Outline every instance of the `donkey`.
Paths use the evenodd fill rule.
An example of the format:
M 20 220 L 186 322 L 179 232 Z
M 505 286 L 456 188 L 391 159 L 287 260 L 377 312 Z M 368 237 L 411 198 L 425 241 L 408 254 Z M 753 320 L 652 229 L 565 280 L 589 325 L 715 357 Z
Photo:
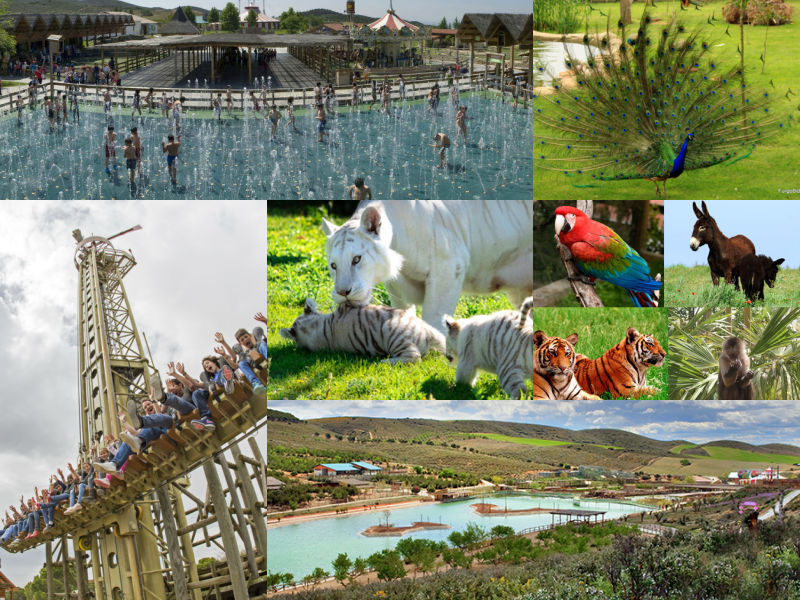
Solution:
M 693 251 L 697 251 L 699 247 L 705 244 L 709 245 L 708 263 L 710 267 L 712 282 L 714 286 L 718 286 L 720 277 L 724 277 L 726 283 L 733 283 L 733 271 L 739 261 L 747 254 L 755 254 L 755 247 L 750 239 L 742 235 L 738 235 L 728 238 L 721 232 L 715 220 L 709 213 L 704 201 L 702 201 L 702 213 L 693 201 L 693 208 L 698 219 L 695 223 L 689 245 Z

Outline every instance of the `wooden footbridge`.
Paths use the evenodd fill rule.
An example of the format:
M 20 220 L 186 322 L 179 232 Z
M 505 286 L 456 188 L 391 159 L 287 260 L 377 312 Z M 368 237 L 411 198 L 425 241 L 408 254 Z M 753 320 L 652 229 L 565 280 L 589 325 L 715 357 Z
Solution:
M 189 425 L 197 412 L 182 417 L 179 423 L 126 462 L 123 481 L 113 477 L 109 489 L 97 490 L 96 502 L 83 502 L 84 509 L 66 516 L 58 509 L 52 527 L 31 540 L 20 540 L 7 551 L 22 552 L 44 543 L 46 550 L 48 600 L 60 597 L 103 600 L 201 600 L 205 598 L 244 600 L 266 596 L 266 465 L 259 446 L 266 441 L 266 394 L 254 394 L 248 383 L 236 382 L 230 394 L 218 389 L 208 401 L 216 430 L 198 432 Z M 138 403 L 147 398 L 150 384 L 159 378 L 146 357 L 121 280 L 136 263 L 131 254 L 114 249 L 109 239 L 96 236 L 84 239 L 76 229 L 75 265 L 79 272 L 79 348 L 81 372 L 81 462 L 90 461 L 88 446 L 103 439 L 106 432 L 120 436 L 116 414 L 131 398 Z M 65 593 L 55 594 L 54 564 L 75 565 L 76 581 L 67 581 L 68 568 L 63 569 Z M 205 499 L 189 491 L 187 475 L 201 468 L 207 484 Z M 194 555 L 198 545 L 213 550 L 218 557 L 200 569 Z M 253 369 L 266 384 L 264 360 Z M 183 504 L 186 499 L 195 505 L 188 510 Z

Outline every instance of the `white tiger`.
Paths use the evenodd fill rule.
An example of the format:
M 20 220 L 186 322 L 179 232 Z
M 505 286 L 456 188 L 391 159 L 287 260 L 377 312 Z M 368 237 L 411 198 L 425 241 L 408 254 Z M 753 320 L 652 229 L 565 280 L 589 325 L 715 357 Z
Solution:
M 297 318 L 290 329 L 280 329 L 280 336 L 295 342 L 297 346 L 312 351 L 330 350 L 377 356 L 388 356 L 383 362 L 392 364 L 399 363 L 415 363 L 432 349 L 445 353 L 445 339 L 441 333 L 417 317 L 414 312 L 374 305 L 360 306 L 341 304 L 333 313 L 327 314 L 318 313 L 316 302 L 310 298 L 305 300 L 304 313 Z
M 422 304 L 422 319 L 444 333 L 443 316 L 454 312 L 461 292 L 484 294 L 504 289 L 515 306 L 533 291 L 533 210 L 531 200 L 487 201 L 396 200 L 392 201 L 362 201 L 351 218 L 341 228 L 323 218 L 322 228 L 328 237 L 326 246 L 329 272 L 334 281 L 334 302 L 361 305 L 369 304 L 375 285 L 385 282 L 392 306 L 402 308 Z
M 446 339 L 446 354 L 449 360 L 457 358 L 456 382 L 474 385 L 478 369 L 496 373 L 502 389 L 513 399 L 519 399 L 527 391 L 525 380 L 533 377 L 533 335 L 532 320 L 528 317 L 534 301 L 530 296 L 522 305 L 519 311 L 508 310 L 500 311 L 487 315 L 478 315 L 465 319 L 455 320 L 445 314 L 444 321 L 448 331 Z

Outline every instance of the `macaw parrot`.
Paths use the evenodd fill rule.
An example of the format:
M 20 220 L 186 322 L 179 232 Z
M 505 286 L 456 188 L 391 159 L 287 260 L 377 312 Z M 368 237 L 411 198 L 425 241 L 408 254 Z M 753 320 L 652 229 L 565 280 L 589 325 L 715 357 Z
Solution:
M 662 282 L 654 279 L 650 276 L 649 267 L 645 260 L 623 240 L 620 236 L 607 226 L 591 219 L 579 209 L 569 206 L 560 206 L 555 211 L 555 230 L 560 242 L 568 247 L 579 270 L 588 277 L 592 282 L 596 279 L 604 280 L 626 289 L 635 306 L 657 306 L 657 299 L 653 292 L 662 288 Z

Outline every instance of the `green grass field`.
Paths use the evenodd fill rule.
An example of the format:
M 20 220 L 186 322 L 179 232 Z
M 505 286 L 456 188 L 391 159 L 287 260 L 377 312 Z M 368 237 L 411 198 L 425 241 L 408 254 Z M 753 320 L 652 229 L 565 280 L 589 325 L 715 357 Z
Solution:
M 696 447 L 696 444 L 689 443 L 685 443 L 676 446 L 670 449 L 670 453 L 678 455 L 684 450 Z
M 748 88 L 755 93 L 769 92 L 773 99 L 771 112 L 783 116 L 793 115 L 793 126 L 758 145 L 749 157 L 732 165 L 721 165 L 687 172 L 667 182 L 667 198 L 698 199 L 775 199 L 800 198 L 800 98 L 799 94 L 800 64 L 796 57 L 800 49 L 800 0 L 786 0 L 794 9 L 794 23 L 773 27 L 745 27 L 745 74 Z M 534 197 L 551 200 L 586 199 L 608 199 L 617 200 L 655 198 L 655 186 L 651 181 L 641 180 L 599 182 L 595 187 L 574 187 L 592 182 L 588 178 L 568 177 L 554 171 L 535 169 Z M 707 0 L 700 10 L 679 11 L 679 19 L 690 31 L 700 24 L 716 48 L 717 64 L 731 66 L 738 64 L 739 26 L 730 25 L 729 36 L 724 35 L 728 26 L 720 15 L 726 0 Z M 608 19 L 599 12 L 606 13 L 613 25 L 619 20 L 619 2 L 593 4 L 589 25 L 590 31 L 605 31 Z M 677 2 L 660 1 L 651 10 L 651 16 L 668 19 Z M 645 6 L 643 2 L 635 2 L 632 7 L 634 27 L 640 18 Z M 763 74 L 760 57 L 764 50 L 765 32 L 767 36 L 766 60 Z M 534 137 L 547 132 L 534 123 Z M 708 25 L 712 12 L 716 21 Z M 790 90 L 796 95 L 784 97 Z
M 498 434 L 479 434 L 493 440 L 498 441 L 541 447 L 571 445 L 576 442 L 561 441 L 541 439 L 520 437 L 510 436 Z M 608 445 L 596 444 L 589 444 L 589 445 L 611 450 L 622 450 L 622 448 Z
M 790 464 L 800 462 L 800 456 L 764 453 L 755 452 L 733 448 L 709 445 L 702 448 L 706 451 L 711 459 L 718 460 L 749 462 L 778 463 L 785 463 Z
M 740 307 L 747 306 L 746 299 L 742 290 L 737 291 L 734 286 L 721 284 L 715 288 L 711 281 L 709 266 L 700 266 L 688 267 L 679 265 L 666 268 L 665 283 L 665 306 L 672 307 L 701 306 L 706 307 Z M 780 269 L 774 288 L 764 285 L 764 301 L 757 301 L 757 305 L 780 307 L 795 307 L 800 305 L 800 269 Z
M 534 330 L 541 329 L 549 336 L 567 337 L 574 332 L 578 334 L 578 341 L 575 347 L 575 351 L 591 358 L 597 358 L 624 338 L 629 327 L 635 327 L 640 333 L 653 335 L 668 354 L 666 309 L 641 308 L 637 309 L 631 308 L 533 308 Z M 668 398 L 667 381 L 667 358 L 662 367 L 650 368 L 647 372 L 647 383 L 659 390 L 658 394 L 642 398 L 653 399 L 664 399 Z M 600 397 L 611 398 L 610 394 L 606 392 Z
M 480 434 L 481 435 L 493 440 L 541 447 L 567 445 L 571 445 L 571 442 L 565 441 L 561 441 L 510 436 L 506 435 L 486 433 Z
M 331 312 L 334 308 L 331 296 L 332 282 L 328 274 L 325 247 L 325 236 L 320 228 L 322 212 L 314 210 L 294 214 L 280 210 L 276 201 L 268 204 L 268 249 L 267 268 L 268 290 L 268 323 L 267 330 L 269 365 L 268 399 L 507 399 L 494 374 L 482 373 L 474 388 L 455 384 L 455 369 L 443 355 L 433 352 L 415 365 L 395 365 L 381 364 L 380 359 L 341 353 L 313 353 L 297 349 L 295 345 L 279 335 L 280 328 L 288 328 L 301 313 L 305 298 L 315 298 L 321 312 Z M 461 296 L 456 311 L 456 317 L 461 318 L 513 308 L 504 293 L 475 297 Z M 388 304 L 388 298 L 382 284 L 375 292 L 375 303 Z

